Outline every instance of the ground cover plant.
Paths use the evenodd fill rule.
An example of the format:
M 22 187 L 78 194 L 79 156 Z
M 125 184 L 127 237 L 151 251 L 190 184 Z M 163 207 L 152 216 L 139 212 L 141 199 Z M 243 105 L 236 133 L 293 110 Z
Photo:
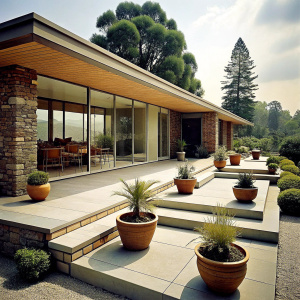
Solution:
M 280 161 L 280 167 L 284 165 L 295 165 L 295 164 L 292 160 L 286 159 L 284 159 Z
M 281 178 L 288 175 L 296 175 L 292 173 L 287 171 L 284 171 L 280 173 L 280 178 Z
M 18 271 L 21 277 L 27 281 L 31 282 L 35 282 L 41 278 L 47 273 L 51 266 L 50 255 L 46 251 L 39 249 L 29 249 L 25 248 L 23 249 L 19 249 L 16 253 L 14 257 Z

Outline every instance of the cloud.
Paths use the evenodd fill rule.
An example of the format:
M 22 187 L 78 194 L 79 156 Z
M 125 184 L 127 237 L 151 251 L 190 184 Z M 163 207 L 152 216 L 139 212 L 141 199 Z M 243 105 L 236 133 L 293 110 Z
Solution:
M 261 72 L 259 77 L 261 82 L 280 81 L 290 80 L 297 79 L 300 75 L 300 63 L 299 56 L 295 55 L 289 55 L 289 56 L 281 58 L 266 65 L 264 67 L 263 71 Z
M 300 16 L 300 0 L 266 0 L 262 6 L 256 17 L 256 23 L 260 25 L 268 24 L 281 23 L 295 23 L 299 22 Z
M 272 46 L 272 52 L 275 53 L 282 53 L 293 50 L 296 50 L 296 48 L 300 47 L 300 34 L 299 32 L 297 33 L 291 33 L 290 36 L 284 37 L 281 39 L 276 41 Z

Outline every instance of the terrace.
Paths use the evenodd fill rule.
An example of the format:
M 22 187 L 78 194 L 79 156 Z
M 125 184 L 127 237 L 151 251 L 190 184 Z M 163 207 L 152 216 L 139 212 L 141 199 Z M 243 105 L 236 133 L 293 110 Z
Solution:
M 74 178 L 51 182 L 51 192 L 46 201 L 37 203 L 30 201 L 28 196 L 0 198 L 0 221 L 3 231 L 8 232 L 6 248 L 10 252 L 22 245 L 48 246 L 57 261 L 57 266 L 60 271 L 92 284 L 133 299 L 220 299 L 208 290 L 197 270 L 193 248 L 199 240 L 193 241 L 198 235 L 192 228 L 202 225 L 211 214 L 211 208 L 220 203 L 234 211 L 237 226 L 243 230 L 242 238 L 238 239 L 238 244 L 244 245 L 250 253 L 246 278 L 236 292 L 226 299 L 274 299 L 275 293 L 278 236 L 279 232 L 279 209 L 276 203 L 278 188 L 272 183 L 274 176 L 268 175 L 264 158 L 257 162 L 245 159 L 238 167 L 227 166 L 220 172 L 214 168 L 212 158 L 189 161 L 196 167 L 197 187 L 192 196 L 177 195 L 173 182 L 176 172 L 177 161 L 171 160 L 136 166 Z M 137 177 L 144 180 L 155 179 L 161 181 L 154 188 L 160 200 L 156 212 L 159 217 L 159 224 L 150 247 L 143 251 L 131 252 L 124 249 L 118 236 L 115 220 L 116 216 L 127 210 L 127 203 L 119 196 L 111 196 L 112 192 L 121 188 L 119 178 L 130 181 Z M 239 171 L 254 170 L 260 194 L 252 204 L 240 204 L 234 198 L 231 188 Z

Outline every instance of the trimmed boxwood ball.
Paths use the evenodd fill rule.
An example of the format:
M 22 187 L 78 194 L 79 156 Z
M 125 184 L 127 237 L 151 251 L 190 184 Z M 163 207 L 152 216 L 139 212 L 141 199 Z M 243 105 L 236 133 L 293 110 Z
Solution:
M 45 172 L 41 171 L 34 171 L 28 175 L 27 184 L 32 185 L 42 185 L 47 183 L 49 179 L 49 174 Z
M 277 185 L 280 189 L 280 191 L 282 191 L 293 188 L 300 189 L 300 177 L 295 175 L 288 175 L 278 180 Z
M 283 178 L 284 176 L 291 175 L 296 175 L 292 173 L 287 171 L 283 171 L 282 173 L 281 171 L 280 178 Z
M 300 189 L 296 189 L 292 188 L 293 189 L 288 189 L 280 193 L 277 200 L 278 204 L 283 212 L 290 214 L 296 215 L 300 216 Z
M 22 249 L 19 249 L 16 253 L 14 257 L 15 262 L 20 275 L 25 280 L 30 282 L 34 282 L 38 280 L 49 270 L 51 265 L 50 256 L 46 251 L 39 249 L 31 249 L 26 248 Z
M 281 168 L 282 171 L 287 171 L 292 173 L 296 175 L 300 175 L 300 173 L 299 168 L 294 165 L 283 165 Z
M 280 167 L 284 165 L 295 165 L 294 162 L 288 159 L 283 159 L 280 163 Z

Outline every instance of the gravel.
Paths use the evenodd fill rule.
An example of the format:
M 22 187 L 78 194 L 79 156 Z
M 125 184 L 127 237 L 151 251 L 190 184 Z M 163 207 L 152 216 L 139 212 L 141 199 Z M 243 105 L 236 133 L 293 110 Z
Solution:
M 25 282 L 19 277 L 13 260 L 0 255 L 0 299 L 3 300 L 11 299 L 16 300 L 20 299 L 24 300 L 57 299 L 63 300 L 68 299 L 80 300 L 93 299 L 117 300 L 128 299 L 123 297 L 116 295 L 73 278 L 64 274 L 55 272 L 47 276 L 43 281 L 33 284 L 29 284 Z
M 277 271 L 276 286 L 276 300 L 282 300 L 284 299 L 289 300 L 300 299 L 300 217 L 290 216 L 282 214 L 280 220 L 279 244 L 278 251 Z

